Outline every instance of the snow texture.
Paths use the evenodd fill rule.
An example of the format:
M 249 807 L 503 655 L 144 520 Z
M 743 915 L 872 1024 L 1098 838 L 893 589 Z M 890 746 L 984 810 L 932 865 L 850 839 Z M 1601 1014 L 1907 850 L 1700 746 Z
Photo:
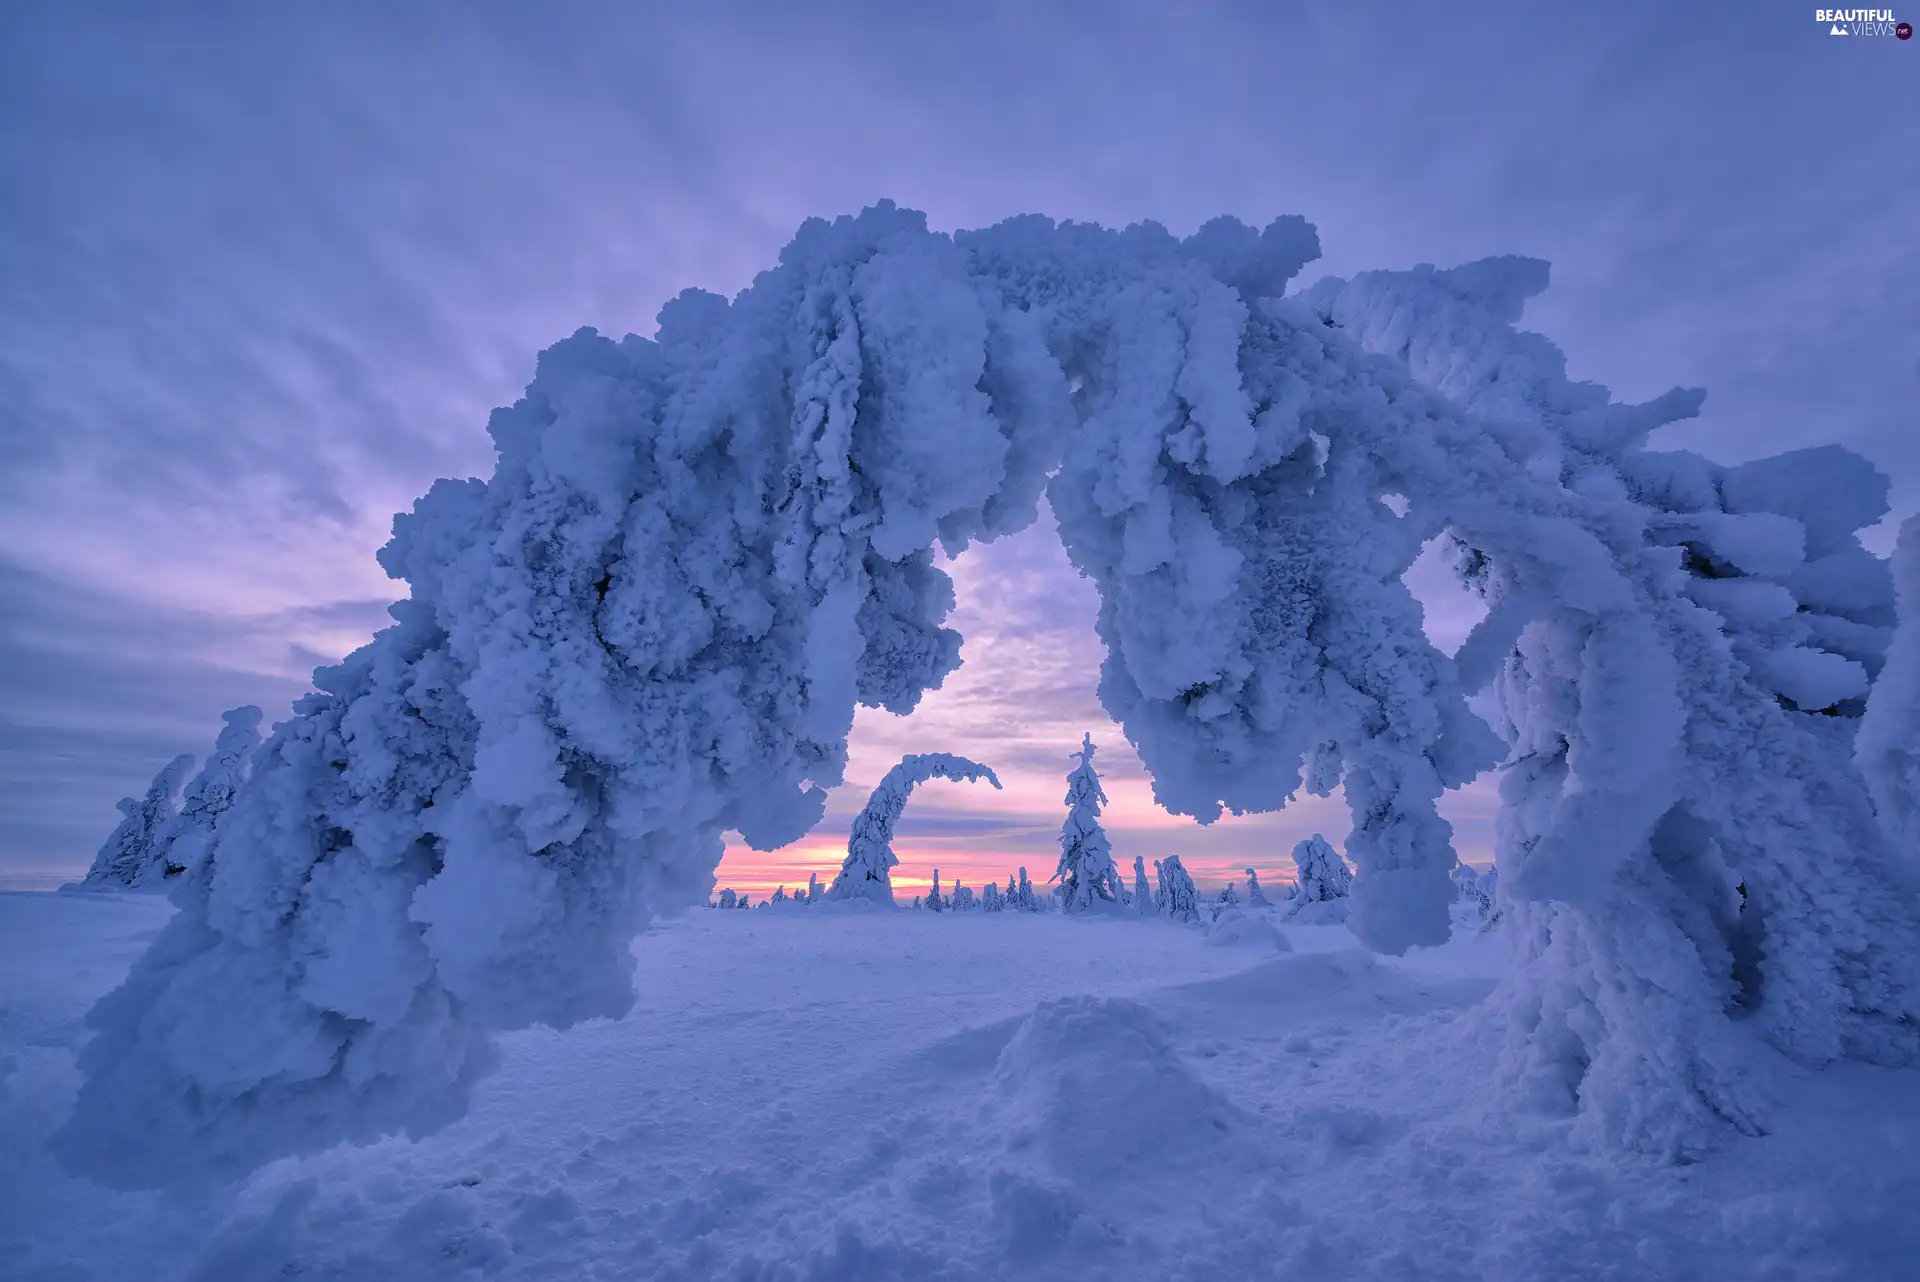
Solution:
M 853 824 L 845 860 L 827 895 L 834 900 L 862 899 L 888 904 L 894 903 L 889 872 L 899 861 L 890 847 L 894 829 L 916 785 L 933 778 L 975 781 L 984 778 L 997 790 L 1002 786 L 990 768 L 952 754 L 908 754 L 882 778 Z M 929 907 L 939 908 L 938 875 L 936 869 L 934 893 Z
M 1280 297 L 1319 242 L 1298 217 L 1257 230 L 1220 218 L 1183 241 L 1151 223 L 1117 232 L 1030 215 L 950 237 L 886 202 L 853 217 L 806 223 L 775 266 L 732 300 L 690 290 L 665 305 L 654 339 L 578 333 L 543 353 L 525 397 L 489 421 L 498 461 L 488 480 L 440 481 L 396 523 L 379 562 L 411 589 L 388 628 L 316 682 L 262 747 L 177 915 L 91 1017 L 78 1108 L 56 1142 L 72 1168 L 123 1184 L 197 1184 L 344 1141 L 435 1131 L 464 1113 L 504 1031 L 624 1015 L 636 1000 L 628 941 L 654 917 L 704 900 L 728 830 L 767 850 L 808 832 L 843 775 L 855 704 L 907 713 L 960 662 L 951 582 L 931 557 L 1026 527 L 1044 488 L 1072 564 L 1098 588 L 1102 702 L 1136 747 L 1164 807 L 1206 821 L 1341 787 L 1353 818 L 1351 931 L 1388 955 L 1448 939 L 1455 853 L 1435 800 L 1505 759 L 1496 853 L 1524 960 L 1500 1000 L 1512 1023 L 1507 1076 L 1531 1100 L 1572 1111 L 1597 1142 L 1683 1157 L 1720 1126 L 1760 1129 L 1759 1042 L 1810 1066 L 1848 1056 L 1907 1063 L 1920 1052 L 1920 890 L 1877 821 L 1851 740 L 1894 622 L 1891 575 L 1856 534 L 1884 505 L 1884 481 L 1845 451 L 1735 469 L 1645 447 L 1648 432 L 1696 413 L 1702 393 L 1679 389 L 1639 406 L 1570 380 L 1552 343 L 1513 328 L 1547 265 L 1522 257 L 1329 281 Z M 1489 614 L 1452 659 L 1432 647 L 1401 574 L 1430 539 L 1456 539 Z M 1486 690 L 1496 730 L 1466 707 Z
M 176 818 L 175 799 L 188 772 L 195 762 L 191 754 L 175 757 L 158 772 L 142 799 L 123 798 L 116 804 L 124 819 L 99 850 L 80 886 L 87 889 L 157 889 L 169 872 L 166 851 L 168 833 Z

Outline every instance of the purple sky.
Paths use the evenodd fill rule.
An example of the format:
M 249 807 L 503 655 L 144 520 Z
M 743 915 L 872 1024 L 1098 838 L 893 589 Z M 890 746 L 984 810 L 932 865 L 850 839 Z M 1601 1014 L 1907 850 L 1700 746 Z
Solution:
M 391 517 L 437 476 L 488 472 L 485 412 L 516 397 L 538 349 L 582 325 L 650 333 L 658 304 L 689 284 L 731 293 L 770 263 L 801 220 L 893 197 L 950 229 L 1032 211 L 1119 224 L 1151 217 L 1184 234 L 1212 215 L 1306 214 L 1328 251 L 1305 277 L 1517 251 L 1552 259 L 1556 285 L 1527 320 L 1568 349 L 1572 371 L 1640 400 L 1681 382 L 1711 389 L 1705 415 L 1667 440 L 1731 461 L 1829 440 L 1854 445 L 1893 475 L 1896 514 L 1920 508 L 1920 42 L 1830 37 L 1806 7 L 1781 3 L 1439 6 L 1246 4 L 681 5 L 466 2 L 441 5 L 9 5 L 0 10 L 0 814 L 0 885 L 65 877 L 83 866 L 116 818 L 111 805 L 179 751 L 205 751 L 224 707 L 253 700 L 279 718 L 315 662 L 332 660 L 380 626 L 392 588 L 372 560 Z M 1068 754 L 1085 728 L 1102 744 L 1119 857 L 1179 851 L 1202 873 L 1281 868 L 1300 835 L 1347 826 L 1329 803 L 1204 829 L 1154 813 L 1136 762 L 1094 701 L 1093 597 L 1039 529 L 956 565 L 968 665 L 910 721 L 862 713 L 851 779 L 812 838 L 775 858 L 729 859 L 722 878 L 753 887 L 832 867 L 866 789 L 902 750 L 962 751 L 1000 768 L 1008 790 L 932 783 L 901 828 L 902 878 L 1052 868 Z M 1484 783 L 1453 800 L 1463 854 L 1485 857 L 1491 798 Z

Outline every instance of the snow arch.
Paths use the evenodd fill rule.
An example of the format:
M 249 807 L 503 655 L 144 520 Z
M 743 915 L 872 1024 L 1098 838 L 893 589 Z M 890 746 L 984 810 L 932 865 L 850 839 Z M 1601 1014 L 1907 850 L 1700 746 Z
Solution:
M 1391 953 L 1445 939 L 1453 849 L 1434 800 L 1507 756 L 1503 892 L 1536 905 L 1516 993 L 1516 1072 L 1554 1082 L 1625 1143 L 1673 1144 L 1704 1112 L 1746 1117 L 1737 1049 L 1690 901 L 1650 859 L 1654 829 L 1681 799 L 1783 778 L 1793 797 L 1763 814 L 1795 827 L 1770 837 L 1749 814 L 1720 852 L 1774 905 L 1802 848 L 1835 860 L 1822 883 L 1770 917 L 1767 1037 L 1805 1056 L 1913 1053 L 1912 898 L 1875 898 L 1898 869 L 1834 736 L 1757 685 L 1683 575 L 1683 551 L 1792 580 L 1791 531 L 1846 561 L 1821 591 L 1870 579 L 1838 531 L 1754 481 L 1755 512 L 1718 473 L 1640 449 L 1648 430 L 1693 412 L 1697 392 L 1626 407 L 1565 378 L 1550 343 L 1511 328 L 1546 268 L 1518 258 L 1281 291 L 1319 247 L 1298 217 L 1255 230 L 1222 218 L 1182 241 L 1150 223 L 1118 232 L 1030 217 L 948 237 L 887 203 L 850 218 L 806 223 L 774 268 L 731 301 L 691 290 L 664 307 L 653 340 L 579 333 L 544 353 L 524 400 L 493 415 L 494 477 L 438 484 L 395 524 L 380 563 L 412 588 L 389 629 L 332 669 L 264 746 L 168 929 L 94 1014 L 79 1107 L 59 1142 L 71 1165 L 134 1185 L 236 1173 L 288 1152 L 444 1123 L 490 1066 L 490 1031 L 624 1014 L 632 1001 L 628 940 L 654 914 L 705 898 L 727 828 L 768 849 L 807 832 L 842 774 L 855 703 L 907 712 L 960 662 L 951 584 L 931 557 L 1025 527 L 1045 489 L 1071 560 L 1101 591 L 1102 699 L 1138 749 L 1166 808 L 1208 820 L 1343 785 L 1354 816 L 1352 929 Z M 1494 608 L 1455 660 L 1430 646 L 1400 572 L 1441 531 L 1454 531 Z M 1740 631 L 1804 687 L 1847 688 L 1844 628 L 1816 646 L 1761 634 Z M 1670 1002 L 1633 960 L 1646 938 L 1688 977 Z M 1499 691 L 1505 744 L 1465 704 L 1466 685 Z M 1717 616 L 1766 613 L 1769 578 Z M 1755 765 L 1726 746 L 1742 736 L 1763 748 Z
M 970 781 L 985 779 L 997 790 L 1002 786 L 992 769 L 961 756 L 939 753 L 935 754 L 909 754 L 887 772 L 852 825 L 848 853 L 827 895 L 833 900 L 865 900 L 892 905 L 894 901 L 889 872 L 899 861 L 890 847 L 895 828 L 916 785 L 929 779 L 941 778 Z

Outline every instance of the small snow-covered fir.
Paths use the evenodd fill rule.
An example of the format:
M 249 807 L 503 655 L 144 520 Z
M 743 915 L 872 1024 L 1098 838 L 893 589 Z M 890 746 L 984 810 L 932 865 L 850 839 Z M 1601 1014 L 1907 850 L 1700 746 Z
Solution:
M 1082 912 L 1100 901 L 1117 905 L 1123 903 L 1126 895 L 1111 855 L 1109 843 L 1098 817 L 1108 800 L 1092 764 L 1095 748 L 1090 734 L 1085 734 L 1076 767 L 1069 776 L 1065 802 L 1069 812 L 1060 836 L 1061 856 L 1054 879 L 1060 881 L 1060 904 L 1066 912 Z

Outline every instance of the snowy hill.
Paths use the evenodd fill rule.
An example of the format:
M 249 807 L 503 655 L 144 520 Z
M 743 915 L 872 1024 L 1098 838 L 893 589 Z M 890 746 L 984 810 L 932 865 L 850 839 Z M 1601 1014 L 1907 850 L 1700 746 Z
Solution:
M 1018 914 L 690 912 L 635 941 L 640 1003 L 628 1020 L 510 1034 L 468 1117 L 419 1143 L 399 1139 L 271 1164 L 237 1189 L 190 1198 L 110 1191 L 60 1173 L 44 1144 L 74 1101 L 80 1018 L 172 911 L 152 896 L 0 895 L 0 1258 L 21 1282 L 301 1279 L 812 1279 L 818 1282 L 985 1278 L 1898 1279 L 1920 1258 L 1920 1072 L 1851 1065 L 1791 1077 L 1771 1136 L 1732 1136 L 1697 1165 L 1672 1167 L 1575 1150 L 1565 1118 L 1511 1113 L 1496 1081 L 1503 1027 L 1480 1002 L 1505 968 L 1505 941 L 1464 931 L 1453 944 L 1391 960 L 1357 951 L 1343 927 L 1285 927 L 1292 953 L 1262 942 L 1216 945 L 1203 930 L 1147 919 Z

